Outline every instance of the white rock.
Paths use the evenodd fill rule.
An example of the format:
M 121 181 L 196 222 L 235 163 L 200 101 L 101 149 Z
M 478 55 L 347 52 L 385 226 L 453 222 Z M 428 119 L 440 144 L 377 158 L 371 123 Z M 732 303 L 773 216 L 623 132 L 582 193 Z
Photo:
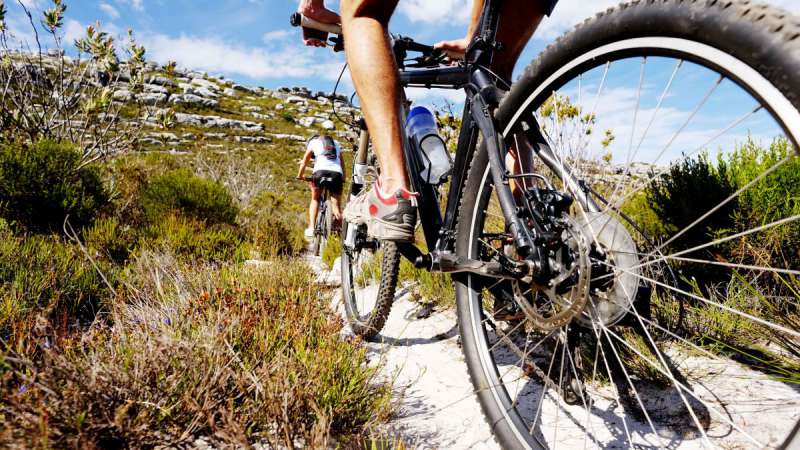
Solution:
M 302 104 L 305 105 L 307 104 L 307 100 L 305 98 L 294 95 L 292 95 L 287 98 L 286 97 L 286 101 L 290 103 Z
M 285 107 L 284 105 L 279 103 L 280 104 L 276 104 L 274 108 L 276 111 L 280 111 L 284 109 Z
M 234 138 L 235 142 L 240 143 L 266 143 L 272 140 L 268 138 L 263 136 L 235 136 Z
M 300 125 L 307 128 L 313 126 L 316 120 L 314 117 L 302 117 L 296 122 Z
M 218 92 L 222 89 L 215 83 L 201 78 L 194 78 L 191 80 L 191 84 L 216 92 Z
M 233 97 L 236 96 L 237 92 L 233 89 L 229 88 L 225 88 L 223 92 L 224 95 L 229 97 Z
M 152 76 L 147 79 L 147 83 L 152 84 L 169 87 L 173 87 L 177 84 L 174 81 L 166 77 L 160 76 Z
M 252 112 L 261 112 L 262 110 L 262 108 L 258 106 L 251 105 L 247 105 L 242 108 L 243 111 Z
M 298 135 L 288 134 L 281 134 L 279 133 L 270 135 L 277 139 L 282 139 L 291 140 L 299 142 L 305 142 L 306 138 L 302 136 Z
M 162 104 L 166 102 L 168 98 L 168 94 L 158 93 L 144 93 L 136 95 L 136 100 L 147 105 L 155 105 Z
M 153 93 L 157 93 L 168 94 L 168 90 L 162 86 L 155 84 L 144 84 L 143 87 L 144 92 Z
M 326 120 L 322 122 L 321 127 L 324 129 L 328 130 L 332 130 L 336 128 L 334 122 L 330 120 Z
M 123 102 L 128 102 L 132 100 L 133 96 L 130 91 L 123 89 L 119 89 L 121 90 L 115 90 L 112 95 L 112 99 L 115 100 Z
M 218 106 L 219 102 L 215 100 L 201 97 L 193 94 L 183 94 L 179 95 L 171 96 L 170 103 L 180 104 L 197 105 L 207 107 L 214 108 Z

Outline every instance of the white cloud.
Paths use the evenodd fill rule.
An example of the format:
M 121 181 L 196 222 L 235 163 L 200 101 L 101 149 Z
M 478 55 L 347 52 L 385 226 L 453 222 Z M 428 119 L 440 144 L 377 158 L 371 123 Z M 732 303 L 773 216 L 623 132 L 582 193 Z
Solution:
M 325 79 L 335 79 L 342 64 L 328 56 L 324 56 L 325 50 L 307 48 L 298 43 L 284 46 L 278 49 L 268 49 L 232 43 L 211 36 L 187 36 L 173 37 L 161 34 L 156 34 L 142 37 L 142 41 L 147 49 L 150 58 L 159 62 L 176 61 L 179 65 L 196 70 L 242 75 L 251 78 L 298 78 L 319 77 Z
M 123 4 L 128 5 L 135 10 L 139 11 L 143 11 L 144 9 L 143 0 L 116 0 L 117 2 Z
M 399 12 L 405 15 L 413 22 L 433 23 L 445 21 L 463 24 L 467 23 L 470 15 L 472 2 L 468 0 L 404 0 L 399 3 Z
M 115 8 L 111 5 L 107 3 L 100 3 L 99 8 L 106 14 L 113 19 L 119 18 L 120 15 L 116 8 Z
M 64 34 L 63 38 L 66 45 L 70 45 L 75 42 L 75 41 L 84 37 L 86 33 L 86 27 L 77 21 L 72 19 L 70 19 L 65 22 L 64 29 L 63 28 Z
M 263 35 L 263 42 L 270 42 L 281 41 L 287 38 L 292 35 L 297 34 L 294 31 L 286 29 L 278 29 L 280 30 L 275 30 L 267 32 Z

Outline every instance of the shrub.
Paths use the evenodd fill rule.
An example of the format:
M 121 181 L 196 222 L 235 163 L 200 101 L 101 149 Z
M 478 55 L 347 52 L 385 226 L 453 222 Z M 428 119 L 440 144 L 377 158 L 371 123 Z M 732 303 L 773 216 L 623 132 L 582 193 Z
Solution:
M 106 448 L 149 448 L 190 443 L 200 435 L 222 442 L 218 448 L 238 447 L 266 441 L 269 448 L 328 448 L 331 436 L 353 435 L 388 415 L 391 388 L 376 381 L 376 366 L 364 364 L 367 350 L 356 341 L 341 340 L 342 322 L 328 310 L 329 299 L 320 294 L 304 264 L 285 261 L 265 271 L 243 272 L 236 269 L 219 273 L 176 271 L 160 266 L 158 258 L 142 262 L 150 281 L 131 293 L 127 302 L 119 303 L 112 316 L 114 327 L 96 327 L 70 348 L 48 350 L 41 361 L 9 360 L 12 370 L 0 379 L 7 425 L 0 430 L 1 447 Z M 35 373 L 35 381 L 25 374 Z
M 143 245 L 172 253 L 191 261 L 210 262 L 243 261 L 247 255 L 247 249 L 241 231 L 234 226 L 225 224 L 208 224 L 204 221 L 194 218 L 175 215 L 168 215 L 158 222 L 151 225 L 145 232 L 151 238 Z
M 800 158 L 794 156 L 753 186 L 743 191 L 739 197 L 739 207 L 735 215 L 736 228 L 741 232 L 755 227 L 800 214 Z M 753 236 L 754 243 L 735 249 L 732 256 L 750 263 L 780 267 L 797 267 L 800 262 L 800 223 L 793 221 L 788 224 L 770 229 Z M 741 188 L 788 156 L 792 156 L 795 151 L 785 138 L 780 138 L 767 148 L 762 148 L 751 139 L 731 153 L 727 158 L 729 179 L 737 188 Z
M 67 215 L 71 224 L 77 228 L 91 224 L 100 209 L 108 203 L 108 197 L 102 182 L 99 169 L 94 165 L 81 166 L 81 154 L 70 145 L 48 141 L 42 141 L 31 147 L 7 144 L 0 146 L 0 213 L 8 220 L 23 228 L 38 232 L 60 230 Z
M 734 225 L 733 215 L 737 206 L 737 201 L 731 201 L 688 230 L 686 228 L 728 198 L 735 190 L 728 177 L 728 167 L 721 159 L 716 167 L 710 163 L 707 155 L 702 155 L 695 159 L 685 159 L 681 163 L 671 166 L 669 172 L 653 179 L 645 190 L 653 210 L 663 224 L 666 236 L 672 237 L 685 230 L 669 247 L 674 251 L 684 250 L 713 241 L 715 236 L 733 229 Z M 706 285 L 726 281 L 728 270 L 700 263 L 687 263 L 680 265 L 688 278 L 696 278 Z M 727 249 L 717 246 L 701 250 L 705 255 L 699 258 L 717 259 L 727 254 Z M 699 254 L 693 254 L 692 257 L 697 258 Z
M 287 256 L 296 256 L 304 249 L 305 241 L 303 235 L 305 212 L 303 206 L 288 201 L 272 192 L 265 192 L 254 199 L 245 214 L 247 218 L 249 232 L 257 250 L 261 253 L 262 257 Z
M 32 236 L 16 237 L 7 230 L 0 232 L 0 319 L 0 338 L 12 346 L 23 342 L 35 325 L 36 317 L 40 315 L 53 319 L 56 327 L 63 332 L 76 321 L 90 321 L 109 296 L 108 290 L 96 270 L 79 249 L 53 236 Z M 109 267 L 103 266 L 104 273 L 113 281 L 113 272 Z
M 211 224 L 218 223 L 231 224 L 235 223 L 238 211 L 231 196 L 222 184 L 195 176 L 189 169 L 177 169 L 153 178 L 143 188 L 141 194 L 141 200 L 145 215 L 150 222 L 159 222 L 171 212 L 177 212 L 186 216 L 206 221 Z
M 122 264 L 126 262 L 136 245 L 136 231 L 124 228 L 115 217 L 111 217 L 97 220 L 91 227 L 83 230 L 83 236 L 87 247 L 94 257 L 111 261 L 118 264 Z

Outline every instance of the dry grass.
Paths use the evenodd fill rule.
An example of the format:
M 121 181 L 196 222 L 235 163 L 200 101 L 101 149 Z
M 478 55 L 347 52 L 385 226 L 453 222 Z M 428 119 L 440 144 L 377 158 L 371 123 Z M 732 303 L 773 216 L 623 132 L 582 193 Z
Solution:
M 218 271 L 180 266 L 171 258 L 146 253 L 130 269 L 129 283 L 140 288 L 128 288 L 107 320 L 98 321 L 88 331 L 56 348 L 42 349 L 42 357 L 35 361 L 24 356 L 7 358 L 3 365 L 1 419 L 7 424 L 0 433 L 0 447 L 35 448 L 143 448 L 189 441 L 200 435 L 225 443 L 245 445 L 263 441 L 273 446 L 327 446 L 333 436 L 358 434 L 389 414 L 390 389 L 375 381 L 376 368 L 367 366 L 364 348 L 340 338 L 341 322 L 327 309 L 327 300 L 318 293 L 304 264 L 275 260 L 274 268 L 250 273 L 232 267 Z

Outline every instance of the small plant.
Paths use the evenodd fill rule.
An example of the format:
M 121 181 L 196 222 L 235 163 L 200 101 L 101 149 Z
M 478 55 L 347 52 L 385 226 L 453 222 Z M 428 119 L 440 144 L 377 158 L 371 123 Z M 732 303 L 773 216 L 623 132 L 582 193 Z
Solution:
M 176 212 L 183 215 L 204 221 L 210 224 L 220 223 L 227 224 L 235 224 L 239 209 L 234 205 L 234 200 L 222 184 L 196 176 L 189 169 L 177 169 L 153 178 L 142 188 L 141 201 L 146 218 L 155 224 L 171 213 Z
M 91 224 L 97 214 L 108 202 L 108 197 L 102 182 L 99 169 L 92 165 L 84 166 L 81 162 L 81 153 L 71 145 L 46 141 L 42 141 L 30 147 L 12 144 L 0 145 L 0 215 L 18 227 L 39 232 L 60 231 L 67 216 L 74 227 L 82 227 Z
M 175 254 L 188 261 L 203 262 L 242 262 L 247 255 L 247 250 L 242 233 L 236 227 L 225 224 L 209 224 L 196 218 L 170 214 L 153 223 L 145 232 L 152 237 L 142 245 Z

